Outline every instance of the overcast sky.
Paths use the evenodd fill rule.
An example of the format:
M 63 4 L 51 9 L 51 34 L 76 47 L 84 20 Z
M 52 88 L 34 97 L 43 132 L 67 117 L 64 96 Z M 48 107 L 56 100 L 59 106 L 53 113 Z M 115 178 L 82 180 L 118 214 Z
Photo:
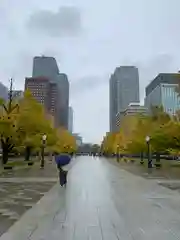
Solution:
M 32 60 L 33 56 L 42 54 L 56 57 L 61 72 L 67 73 L 71 85 L 70 96 L 70 102 L 74 109 L 74 131 L 79 132 L 83 137 L 85 141 L 92 142 L 99 142 L 102 138 L 103 134 L 109 129 L 109 91 L 108 89 L 109 77 L 116 67 L 122 65 L 136 65 L 139 69 L 140 77 L 141 101 L 143 101 L 144 95 L 144 88 L 155 75 L 159 72 L 168 72 L 180 70 L 180 13 L 179 15 L 180 4 L 179 0 L 92 0 L 88 1 L 84 0 L 50 0 L 52 1 L 34 0 L 29 1 L 21 0 L 0 0 L 0 27 L 1 31 L 0 46 L 0 80 L 7 85 L 10 77 L 14 77 L 16 88 L 23 89 L 24 81 L 25 76 L 31 76 L 32 68 Z

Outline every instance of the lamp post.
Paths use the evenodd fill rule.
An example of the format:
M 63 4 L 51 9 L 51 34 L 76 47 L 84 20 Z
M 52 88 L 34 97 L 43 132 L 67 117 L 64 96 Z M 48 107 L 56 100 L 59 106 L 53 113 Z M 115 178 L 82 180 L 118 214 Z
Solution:
M 147 144 L 148 156 L 148 169 L 151 169 L 152 167 L 152 160 L 150 154 L 150 137 L 148 136 L 146 136 L 146 140 L 145 138 Z
M 44 153 L 46 142 L 47 137 L 45 133 L 42 137 L 42 145 L 41 158 L 41 167 L 43 170 L 44 166 Z
M 117 153 L 116 151 L 117 158 L 117 162 L 119 162 L 119 154 L 120 146 L 121 145 L 117 144 Z

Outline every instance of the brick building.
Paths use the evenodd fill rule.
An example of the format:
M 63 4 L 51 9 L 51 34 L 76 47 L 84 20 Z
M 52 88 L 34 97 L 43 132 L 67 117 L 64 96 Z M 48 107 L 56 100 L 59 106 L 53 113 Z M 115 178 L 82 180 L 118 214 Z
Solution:
M 56 86 L 57 86 L 58 91 L 57 95 L 59 96 L 55 99 L 57 99 L 58 103 L 58 113 L 57 111 L 58 119 L 58 125 L 65 128 L 66 129 L 68 129 L 68 122 L 69 116 L 68 118 L 69 108 L 69 84 L 68 77 L 65 73 L 60 73 L 56 59 L 54 57 L 42 56 L 35 56 L 33 59 L 33 66 L 32 77 L 34 78 L 41 77 L 48 78 L 51 83 L 57 84 L 58 85 L 53 85 L 51 86 L 52 90 L 52 92 L 57 91 L 55 90 Z M 52 101 L 52 105 L 54 104 Z
M 54 118 L 55 124 L 57 127 L 58 123 L 58 103 L 59 105 L 58 96 L 58 91 L 57 84 L 55 83 L 51 83 L 49 79 L 45 77 L 31 77 L 25 79 L 25 89 L 29 89 L 36 100 L 43 105 L 47 113 L 52 115 Z

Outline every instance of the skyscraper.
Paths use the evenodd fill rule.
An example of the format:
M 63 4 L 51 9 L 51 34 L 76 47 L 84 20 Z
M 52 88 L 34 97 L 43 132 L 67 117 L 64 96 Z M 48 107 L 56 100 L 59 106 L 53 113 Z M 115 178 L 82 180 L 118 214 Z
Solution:
M 73 109 L 70 105 L 69 109 L 68 122 L 68 129 L 70 133 L 73 133 Z
M 30 90 L 33 96 L 37 101 L 43 105 L 45 109 L 47 114 L 51 113 L 50 114 L 54 117 L 54 122 L 55 126 L 58 126 L 59 124 L 58 105 L 58 101 L 57 103 L 58 97 L 57 99 L 58 93 L 58 91 L 57 84 L 53 83 L 50 82 L 48 78 L 42 77 L 38 77 L 34 78 L 26 78 L 25 81 L 25 90 L 28 89 Z
M 68 129 L 68 124 L 69 106 L 69 83 L 67 75 L 63 73 L 59 73 L 57 76 L 57 80 L 56 81 L 59 91 L 59 124 L 67 129 Z
M 167 84 L 178 84 L 180 80 L 180 73 L 159 73 L 147 86 L 145 90 L 146 94 L 147 97 L 156 87 L 162 83 Z
M 109 94 L 109 116 L 110 128 L 110 132 L 112 132 L 116 131 L 116 114 L 118 113 L 118 109 L 117 92 L 117 80 L 115 74 L 114 74 L 110 76 L 112 77 L 110 79 Z
M 54 84 L 54 88 L 55 89 L 57 90 L 56 101 L 57 99 L 57 112 L 59 125 L 67 129 L 68 129 L 68 117 L 69 97 L 69 83 L 67 75 L 63 73 L 59 73 L 59 69 L 55 58 L 51 57 L 41 56 L 35 56 L 33 60 L 33 78 L 42 77 L 48 78 L 51 84 L 53 84 Z M 51 85 L 51 89 L 53 86 Z
M 35 56 L 33 60 L 33 71 L 32 76 L 34 77 L 38 77 L 42 76 L 48 78 L 52 81 L 55 80 L 56 77 L 59 73 L 59 69 L 55 58 L 54 57 L 40 56 Z
M 113 75 L 111 75 L 110 82 L 110 97 L 109 95 L 110 103 L 110 131 L 113 132 L 117 130 L 116 127 L 116 116 L 117 114 L 122 112 L 127 108 L 130 103 L 135 102 L 139 102 L 139 78 L 138 69 L 134 66 L 122 66 L 120 67 L 115 69 L 115 71 Z

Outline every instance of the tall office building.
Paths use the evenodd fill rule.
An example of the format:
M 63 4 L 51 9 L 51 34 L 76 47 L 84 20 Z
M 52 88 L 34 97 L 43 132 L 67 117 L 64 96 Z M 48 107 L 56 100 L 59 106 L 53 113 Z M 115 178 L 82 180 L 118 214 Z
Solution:
M 146 94 L 146 96 L 150 94 L 158 85 L 162 83 L 167 84 L 178 84 L 180 81 L 180 73 L 161 73 L 157 75 L 148 85 L 145 90 Z
M 180 110 L 180 99 L 179 95 L 176 90 L 178 86 L 178 82 L 180 79 L 180 73 L 160 73 L 146 88 L 145 106 L 148 108 L 150 114 L 151 112 L 151 107 L 154 106 L 163 106 L 164 111 L 169 114 L 171 115 L 175 115 L 177 110 Z
M 60 125 L 68 129 L 68 125 L 69 105 L 69 83 L 67 75 L 63 73 L 59 73 L 57 76 L 57 80 L 56 81 L 59 91 L 59 103 L 60 101 L 59 110 L 59 121 Z
M 68 120 L 68 129 L 70 133 L 73 133 L 73 109 L 70 105 L 69 109 Z
M 59 69 L 55 58 L 51 57 L 42 56 L 38 56 L 33 58 L 33 78 L 42 77 L 49 79 L 49 80 L 53 85 L 54 83 L 54 88 L 56 88 L 57 92 L 56 101 L 57 99 L 57 108 L 58 108 L 57 112 L 59 125 L 67 129 L 68 129 L 68 117 L 69 97 L 69 83 L 67 75 L 62 73 L 59 73 Z
M 32 77 L 37 77 L 42 76 L 48 78 L 52 81 L 56 79 L 56 77 L 59 73 L 59 69 L 55 58 L 54 57 L 40 56 L 35 56 L 33 60 L 33 70 Z
M 110 132 L 112 132 L 116 131 L 116 116 L 118 112 L 118 108 L 117 93 L 117 82 L 116 75 L 114 74 L 113 75 L 112 74 L 110 79 L 109 94 L 109 116 L 110 128 Z
M 58 101 L 57 95 L 58 97 L 58 91 L 57 84 L 53 83 L 50 82 L 48 78 L 42 77 L 38 77 L 34 78 L 26 78 L 25 81 L 25 90 L 28 89 L 30 90 L 33 96 L 37 101 L 43 105 L 45 109 L 47 114 L 51 113 L 50 114 L 54 117 L 54 125 L 57 126 L 58 126 L 59 115 L 58 114 Z
M 110 97 L 109 95 L 110 103 L 110 132 L 113 132 L 117 130 L 116 123 L 116 115 L 119 114 L 121 115 L 121 111 L 123 113 L 130 103 L 135 102 L 139 103 L 139 76 L 138 69 L 134 66 L 122 66 L 120 67 L 115 69 L 115 71 L 113 75 L 111 75 L 110 82 Z

